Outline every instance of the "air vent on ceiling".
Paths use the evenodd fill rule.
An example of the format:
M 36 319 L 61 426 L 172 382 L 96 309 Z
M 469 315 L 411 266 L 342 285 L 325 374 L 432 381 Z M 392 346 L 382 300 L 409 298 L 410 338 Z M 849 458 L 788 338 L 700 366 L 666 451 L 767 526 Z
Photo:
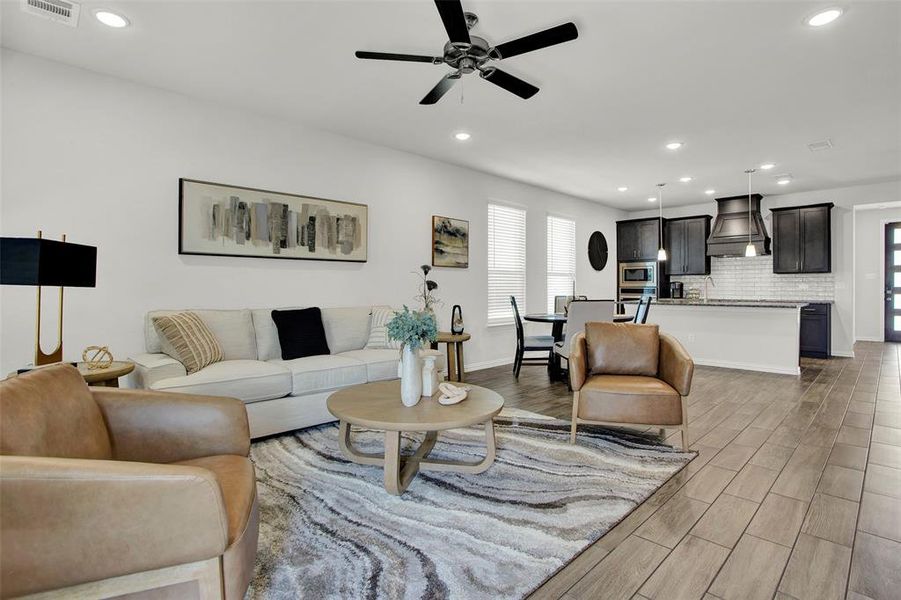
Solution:
M 80 11 L 80 5 L 76 3 L 63 0 L 21 0 L 22 11 L 46 19 L 62 23 L 72 27 L 77 26 L 78 19 Z
M 827 150 L 831 149 L 833 146 L 831 139 L 825 139 L 825 140 L 814 142 L 807 145 L 811 152 L 815 152 Z

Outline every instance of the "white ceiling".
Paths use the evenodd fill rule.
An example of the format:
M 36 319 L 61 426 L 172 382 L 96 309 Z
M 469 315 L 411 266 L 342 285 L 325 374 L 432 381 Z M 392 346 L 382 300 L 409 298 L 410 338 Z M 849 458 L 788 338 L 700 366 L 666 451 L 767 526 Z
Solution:
M 435 106 L 419 106 L 418 101 L 449 69 L 441 65 L 355 60 L 356 49 L 440 55 L 446 35 L 431 1 L 225 2 L 203 1 L 84 2 L 79 27 L 71 28 L 23 14 L 17 0 L 2 1 L 2 43 L 6 47 L 155 86 L 304 123 L 353 137 L 505 176 L 631 210 L 645 210 L 658 182 L 667 182 L 666 205 L 706 201 L 703 190 L 714 187 L 718 196 L 746 192 L 745 168 L 774 160 L 776 169 L 757 177 L 756 190 L 769 195 L 901 178 L 901 2 L 844 2 L 847 14 L 828 26 L 813 30 L 802 19 L 830 2 L 601 2 L 464 0 L 464 7 L 481 17 L 474 32 L 497 43 L 570 20 L 580 28 L 577 41 L 502 61 L 501 67 L 541 87 L 541 92 L 526 102 L 472 75 L 464 78 L 462 105 L 459 86 Z M 117 10 L 132 20 L 131 28 L 112 30 L 95 22 L 90 11 L 102 7 Z M 832 138 L 833 150 L 810 153 L 807 143 Z M 790 186 L 776 186 L 772 176 L 786 171 L 795 177 Z M 451 133 L 463 129 L 473 133 L 468 143 L 455 142 Z M 665 151 L 663 143 L 676 139 L 686 142 L 681 151 Z M 685 174 L 695 178 L 689 185 L 677 182 Z

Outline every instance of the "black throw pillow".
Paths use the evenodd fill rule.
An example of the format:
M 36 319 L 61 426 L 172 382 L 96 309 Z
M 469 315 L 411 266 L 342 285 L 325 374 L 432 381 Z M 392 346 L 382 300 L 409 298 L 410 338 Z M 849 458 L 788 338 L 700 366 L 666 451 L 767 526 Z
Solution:
M 290 310 L 272 310 L 271 315 L 278 331 L 282 359 L 287 360 L 318 355 L 330 354 L 322 321 L 320 308 L 313 307 L 304 309 Z

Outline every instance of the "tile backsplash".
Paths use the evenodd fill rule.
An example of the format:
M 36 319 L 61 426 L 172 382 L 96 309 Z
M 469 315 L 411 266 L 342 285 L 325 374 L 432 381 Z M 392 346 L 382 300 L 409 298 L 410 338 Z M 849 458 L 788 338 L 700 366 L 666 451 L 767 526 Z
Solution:
M 830 301 L 834 299 L 834 274 L 773 274 L 773 255 L 750 257 L 711 257 L 711 276 L 715 285 L 708 285 L 710 298 L 738 299 Z M 690 288 L 697 288 L 703 293 L 705 276 L 672 276 L 671 281 L 683 281 L 685 296 Z

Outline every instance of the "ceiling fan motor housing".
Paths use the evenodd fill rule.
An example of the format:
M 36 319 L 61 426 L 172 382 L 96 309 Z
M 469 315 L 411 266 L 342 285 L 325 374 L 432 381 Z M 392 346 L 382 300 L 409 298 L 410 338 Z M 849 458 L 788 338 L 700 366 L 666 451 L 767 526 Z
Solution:
M 470 73 L 479 68 L 491 58 L 489 55 L 490 46 L 486 39 L 476 36 L 470 36 L 471 44 L 449 42 L 445 45 L 443 59 L 448 66 L 466 73 Z

